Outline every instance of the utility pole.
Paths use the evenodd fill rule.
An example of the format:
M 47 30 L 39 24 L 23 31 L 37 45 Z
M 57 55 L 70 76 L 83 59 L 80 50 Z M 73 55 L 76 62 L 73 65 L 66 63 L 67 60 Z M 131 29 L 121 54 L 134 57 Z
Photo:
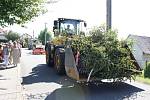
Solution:
M 34 38 L 34 29 L 33 31 L 33 40 Z
M 112 9 L 111 4 L 111 0 L 107 0 L 106 3 L 106 7 L 107 11 L 105 12 L 107 12 L 106 19 L 106 30 L 109 31 L 107 30 L 111 29 L 111 7 Z
M 45 23 L 45 46 L 46 44 L 46 38 L 47 30 L 47 26 L 46 28 L 47 23 Z

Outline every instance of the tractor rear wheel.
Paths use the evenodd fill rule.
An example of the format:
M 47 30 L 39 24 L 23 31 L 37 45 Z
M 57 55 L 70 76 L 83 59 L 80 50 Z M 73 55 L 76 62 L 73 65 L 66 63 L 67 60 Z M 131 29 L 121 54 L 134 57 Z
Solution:
M 54 66 L 53 65 L 53 63 L 51 57 L 51 53 L 49 49 L 48 48 L 47 46 L 45 53 L 46 53 L 46 64 L 50 67 Z

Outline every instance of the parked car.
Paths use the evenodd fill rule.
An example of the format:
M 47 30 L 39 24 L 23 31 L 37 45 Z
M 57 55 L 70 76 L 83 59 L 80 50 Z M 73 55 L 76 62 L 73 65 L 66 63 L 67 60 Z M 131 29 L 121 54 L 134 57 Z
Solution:
M 43 47 L 37 47 L 34 49 L 33 50 L 32 54 L 36 55 L 41 54 L 45 54 L 45 51 Z

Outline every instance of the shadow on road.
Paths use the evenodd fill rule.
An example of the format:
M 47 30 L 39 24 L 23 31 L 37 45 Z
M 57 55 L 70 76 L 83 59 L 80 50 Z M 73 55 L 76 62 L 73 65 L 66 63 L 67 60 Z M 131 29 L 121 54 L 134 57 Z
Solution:
M 5 76 L 1 75 L 0 76 L 0 81 L 3 80 L 8 80 L 6 78 L 2 78 Z
M 8 65 L 6 68 L 4 65 L 0 65 L 0 70 L 4 70 L 9 69 L 17 67 L 13 65 Z
M 133 86 L 126 83 L 122 83 L 114 85 L 115 84 L 101 84 L 97 86 L 98 85 L 92 85 L 92 84 L 87 86 L 85 85 L 78 84 L 72 81 L 66 76 L 60 76 L 56 74 L 54 69 L 49 67 L 45 65 L 47 64 L 40 64 L 38 65 L 32 69 L 32 71 L 28 76 L 24 77 L 23 78 L 23 84 L 26 85 L 35 83 L 44 82 L 50 83 L 53 82 L 59 84 L 63 85 L 62 86 L 61 88 L 55 90 L 47 96 L 45 100 L 121 100 L 125 98 L 132 98 L 130 97 L 136 98 L 138 92 L 145 91 L 141 89 Z
M 23 77 L 23 83 L 24 85 L 29 84 L 37 83 L 42 82 L 51 82 L 62 83 L 65 79 L 67 77 L 63 76 L 61 77 L 54 72 L 56 71 L 52 68 L 50 68 L 45 64 L 41 64 L 37 65 L 37 66 L 33 68 L 31 73 L 29 73 L 29 75 L 25 77 Z
M 94 85 L 88 86 L 79 86 L 81 85 L 71 87 L 67 86 L 69 87 L 63 87 L 56 90 L 47 96 L 45 100 L 121 100 L 126 98 L 128 100 L 129 100 L 128 98 L 137 98 L 137 93 L 143 91 L 145 91 L 141 89 L 130 85 L 125 83 L 122 83 L 116 86 L 114 86 L 110 84 L 102 84 L 98 86 Z
M 0 88 L 0 90 L 8 90 L 5 88 Z

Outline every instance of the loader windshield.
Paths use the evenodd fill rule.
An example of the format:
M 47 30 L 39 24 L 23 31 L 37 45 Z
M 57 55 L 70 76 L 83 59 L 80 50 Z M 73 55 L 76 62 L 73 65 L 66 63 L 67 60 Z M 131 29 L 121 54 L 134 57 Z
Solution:
M 82 31 L 83 33 L 84 26 L 83 28 L 84 25 L 82 24 L 84 23 L 76 20 L 65 20 L 61 22 L 60 25 L 60 33 L 68 35 L 79 35 Z

